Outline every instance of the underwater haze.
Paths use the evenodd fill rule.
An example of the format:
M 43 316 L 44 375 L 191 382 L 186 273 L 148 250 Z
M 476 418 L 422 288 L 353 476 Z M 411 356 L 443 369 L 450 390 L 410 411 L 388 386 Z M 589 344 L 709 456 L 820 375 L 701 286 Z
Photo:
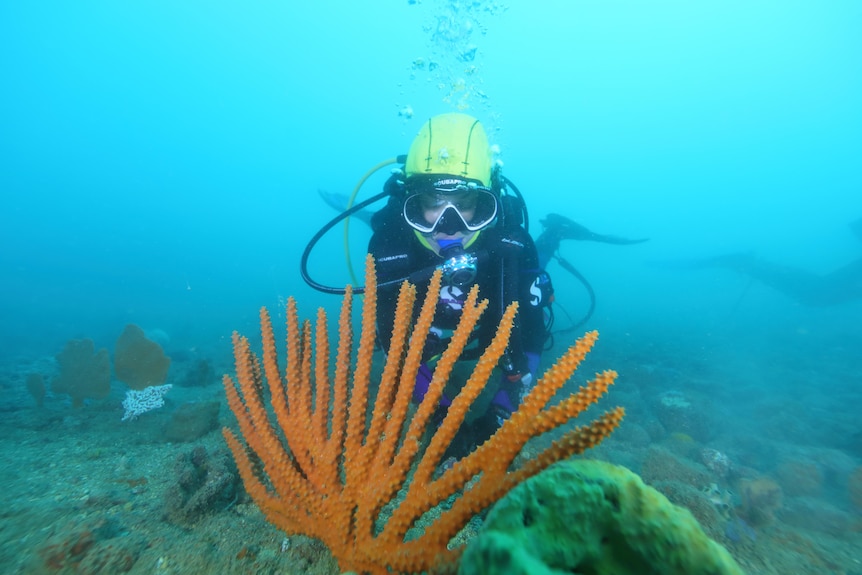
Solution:
M 633 432 L 624 429 L 601 455 L 647 475 L 657 446 L 703 466 L 701 449 L 710 449 L 783 486 L 784 500 L 767 527 L 735 515 L 711 531 L 751 573 L 770 573 L 784 542 L 800 536 L 846 572 L 861 571 L 862 497 L 862 430 L 858 421 L 862 383 L 862 3 L 857 0 L 682 1 L 484 0 L 119 2 L 82 0 L 77 2 L 3 2 L 0 9 L 0 366 L 6 413 L 35 410 L 22 385 L 30 366 L 55 366 L 53 358 L 71 338 L 89 338 L 110 351 L 126 324 L 137 324 L 161 344 L 178 369 L 184 358 L 204 358 L 216 368 L 209 394 L 223 402 L 218 380 L 232 365 L 230 333 L 257 334 L 259 308 L 277 309 L 292 295 L 307 318 L 321 305 L 334 317 L 341 298 L 313 290 L 300 277 L 300 259 L 311 238 L 337 214 L 319 192 L 349 195 L 369 169 L 406 151 L 424 121 L 441 112 L 463 111 L 482 120 L 510 178 L 525 197 L 534 238 L 548 213 L 561 214 L 600 234 L 649 240 L 633 245 L 564 240 L 559 253 L 585 277 L 583 282 L 553 259 L 548 268 L 556 287 L 556 344 L 560 349 L 587 328 L 601 331 L 597 366 L 617 368 Z M 361 271 L 370 231 L 352 218 L 346 255 L 343 224 L 326 234 L 309 255 L 309 275 L 337 288 L 353 281 L 348 264 Z M 658 421 L 671 391 L 718 421 L 702 437 Z M 817 491 L 797 491 L 781 481 L 787 460 L 813 466 L 822 480 Z M 376 171 L 356 195 L 359 201 L 378 193 L 391 167 Z M 715 484 L 742 509 L 747 503 L 728 478 L 714 477 Z M 66 396 L 49 393 L 45 409 L 75 414 Z M 818 558 L 798 572 L 836 572 Z M 573 327 L 590 309 L 589 288 L 595 291 L 595 310 L 584 324 Z M 687 456 L 666 441 L 694 442 Z M 113 409 L 126 388 L 114 380 Z M 212 445 L 224 445 L 218 432 L 210 433 Z
M 2 279 L 3 348 L 50 351 L 70 336 L 108 337 L 127 321 L 202 340 L 225 335 L 258 307 L 290 294 L 315 305 L 327 303 L 298 280 L 299 255 L 314 232 L 333 215 L 317 194 L 318 188 L 348 194 L 361 176 L 377 162 L 405 152 L 423 120 L 436 113 L 462 109 L 484 121 L 501 149 L 506 173 L 524 193 L 534 222 L 551 209 L 604 233 L 652 238 L 635 252 L 588 245 L 564 248 L 599 285 L 603 309 L 638 301 L 638 315 L 672 315 L 682 299 L 692 309 L 726 305 L 727 290 L 712 290 L 710 278 L 657 274 L 645 262 L 751 250 L 771 259 L 825 273 L 858 255 L 860 245 L 846 225 L 862 214 L 862 106 L 862 70 L 859 31 L 862 9 L 857 2 L 657 2 L 464 2 L 476 24 L 453 24 L 444 36 L 435 29 L 450 3 L 439 1 L 385 3 L 186 2 L 5 4 L 2 9 L 2 65 L 5 88 L 0 95 Z M 350 280 L 345 268 L 313 256 L 312 267 L 324 281 L 340 286 Z M 465 62 L 460 51 L 475 46 L 475 59 Z M 439 63 L 435 72 L 414 64 L 420 60 Z M 356 230 L 358 253 L 367 240 Z M 360 199 L 379 191 L 369 183 Z M 398 114 L 409 105 L 413 118 Z

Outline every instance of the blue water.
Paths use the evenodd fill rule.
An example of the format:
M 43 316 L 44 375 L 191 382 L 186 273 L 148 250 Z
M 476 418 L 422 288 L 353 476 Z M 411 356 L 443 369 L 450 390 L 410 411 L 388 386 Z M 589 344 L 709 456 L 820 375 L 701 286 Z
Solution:
M 644 321 L 661 321 L 681 310 L 693 321 L 735 298 L 705 279 L 656 274 L 644 262 L 744 250 L 817 271 L 827 271 L 855 257 L 861 248 L 844 224 L 862 214 L 862 136 L 861 6 L 856 2 L 570 2 L 479 2 L 455 12 L 448 2 L 428 0 L 420 3 L 260 2 L 250 4 L 196 2 L 4 4 L 0 11 L 0 54 L 4 88 L 0 93 L 0 270 L 0 340 L 5 353 L 51 353 L 69 337 L 87 335 L 109 344 L 127 321 L 165 330 L 185 344 L 207 345 L 248 321 L 258 307 L 293 293 L 309 308 L 332 301 L 311 291 L 297 277 L 299 254 L 312 233 L 332 215 L 315 194 L 318 187 L 348 193 L 367 168 L 405 150 L 424 117 L 463 106 L 485 122 L 502 149 L 506 172 L 525 192 L 534 222 L 552 208 L 600 232 L 652 237 L 650 244 L 627 250 L 587 244 L 569 247 L 568 254 L 596 284 L 606 316 L 636 313 Z M 337 233 L 316 267 L 321 280 L 339 285 L 347 281 Z M 466 79 L 467 90 L 443 101 L 458 78 Z M 353 239 L 359 256 L 367 236 L 357 225 Z M 441 66 L 433 73 L 412 66 L 418 58 Z M 472 63 L 457 57 L 470 44 L 478 49 Z M 409 104 L 416 114 L 408 120 L 397 112 Z M 782 317 L 787 302 L 776 302 L 774 312 Z M 377 192 L 376 179 L 362 194 Z
M 339 298 L 314 291 L 299 278 L 299 258 L 312 235 L 336 213 L 319 198 L 319 188 L 348 195 L 369 167 L 405 151 L 425 118 L 458 109 L 479 117 L 502 152 L 504 171 L 525 194 L 534 233 L 545 213 L 558 212 L 598 232 L 651 240 L 628 247 L 565 241 L 561 253 L 587 277 L 597 293 L 596 312 L 586 327 L 602 331 L 597 368 L 617 367 L 632 423 L 649 430 L 648 413 L 637 408 L 670 388 L 696 392 L 719 423 L 714 432 L 738 464 L 769 476 L 781 470 L 775 447 L 822 468 L 824 501 L 849 510 L 846 479 L 862 457 L 858 411 L 862 361 L 862 300 L 813 308 L 727 269 L 680 269 L 677 263 L 739 251 L 823 275 L 862 256 L 862 244 L 847 225 L 862 216 L 862 2 L 855 0 L 588 2 L 582 0 L 298 2 L 83 2 L 3 2 L 0 16 L 0 358 L 27 363 L 54 356 L 70 338 L 89 337 L 110 350 L 128 322 L 162 334 L 168 354 L 213 358 L 217 368 L 228 365 L 230 332 L 256 333 L 257 310 L 296 295 L 304 316 L 320 305 L 336 310 Z M 340 228 L 325 237 L 311 257 L 311 274 L 320 282 L 338 287 L 349 281 Z M 552 261 L 560 327 L 583 314 L 589 304 L 582 285 Z M 350 230 L 350 256 L 360 269 L 369 231 L 355 221 Z M 387 174 L 374 175 L 358 198 L 375 195 Z

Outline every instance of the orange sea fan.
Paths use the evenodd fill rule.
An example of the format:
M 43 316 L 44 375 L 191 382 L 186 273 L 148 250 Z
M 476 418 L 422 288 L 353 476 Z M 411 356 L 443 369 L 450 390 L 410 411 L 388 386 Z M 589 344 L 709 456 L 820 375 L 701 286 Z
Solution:
M 508 307 L 494 337 L 442 422 L 427 442 L 422 439 L 453 367 L 488 302 L 478 300 L 478 289 L 471 290 L 450 344 L 438 362 L 429 390 L 408 423 L 409 402 L 440 287 L 440 273 L 434 275 L 416 325 L 412 321 L 416 289 L 405 282 L 400 291 L 390 349 L 378 386 L 370 419 L 367 415 L 374 346 L 377 297 L 373 263 L 369 255 L 366 267 L 366 291 L 357 359 L 352 366 L 352 292 L 348 289 L 341 308 L 334 375 L 329 375 L 332 363 L 323 309 L 318 312 L 314 331 L 307 320 L 300 327 L 294 300 L 287 304 L 287 366 L 281 370 L 269 313 L 261 309 L 263 359 L 252 353 L 247 338 L 233 334 L 237 381 L 226 375 L 224 383 L 229 405 L 237 418 L 240 435 L 226 428 L 222 431 L 236 460 L 247 491 L 272 523 L 289 534 L 302 533 L 322 540 L 337 559 L 341 569 L 378 574 L 425 571 L 455 556 L 446 548 L 452 537 L 477 513 L 494 503 L 520 482 L 560 460 L 594 446 L 610 434 L 624 416 L 622 408 L 611 409 L 586 426 L 574 428 L 516 471 L 509 468 L 527 441 L 564 424 L 602 397 L 617 374 L 607 370 L 558 404 L 547 405 L 572 374 L 598 337 L 592 331 L 579 340 L 544 374 L 516 412 L 486 443 L 437 477 L 435 471 L 474 399 L 484 388 L 507 345 L 517 304 Z M 455 494 L 461 495 L 417 537 L 406 540 L 407 532 L 423 514 Z M 392 509 L 387 519 L 380 517 L 384 505 Z M 265 404 L 271 402 L 273 417 Z

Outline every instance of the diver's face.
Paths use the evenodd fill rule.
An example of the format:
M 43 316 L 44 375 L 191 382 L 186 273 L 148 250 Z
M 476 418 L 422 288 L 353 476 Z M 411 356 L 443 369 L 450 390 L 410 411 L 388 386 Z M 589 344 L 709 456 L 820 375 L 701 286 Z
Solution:
M 454 194 L 428 193 L 421 194 L 420 200 L 423 217 L 428 226 L 434 228 L 433 237 L 444 239 L 464 237 L 467 231 L 466 226 L 457 226 L 461 229 L 450 228 L 442 230 L 437 224 L 445 217 L 455 220 L 459 219 L 469 223 L 474 219 L 478 197 L 478 192 L 474 190 Z M 449 214 L 445 214 L 446 210 L 453 210 Z
M 493 222 L 497 212 L 497 203 L 496 196 L 488 190 L 477 186 L 460 183 L 457 186 L 445 179 L 433 187 L 414 191 L 405 198 L 403 206 L 403 215 L 407 223 L 413 228 L 429 238 L 449 239 L 467 237 Z

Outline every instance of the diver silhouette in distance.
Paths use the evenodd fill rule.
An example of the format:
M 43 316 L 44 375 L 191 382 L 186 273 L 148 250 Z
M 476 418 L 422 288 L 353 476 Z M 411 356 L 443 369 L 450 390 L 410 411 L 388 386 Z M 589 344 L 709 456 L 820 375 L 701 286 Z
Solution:
M 733 270 L 765 285 L 789 297 L 803 305 L 814 307 L 826 307 L 862 299 L 862 256 L 831 272 L 824 274 L 820 274 L 796 267 L 778 264 L 758 257 L 751 253 L 734 253 L 700 260 L 684 267 L 695 268 L 723 268 Z M 849 224 L 855 236 L 862 242 L 862 217 Z

